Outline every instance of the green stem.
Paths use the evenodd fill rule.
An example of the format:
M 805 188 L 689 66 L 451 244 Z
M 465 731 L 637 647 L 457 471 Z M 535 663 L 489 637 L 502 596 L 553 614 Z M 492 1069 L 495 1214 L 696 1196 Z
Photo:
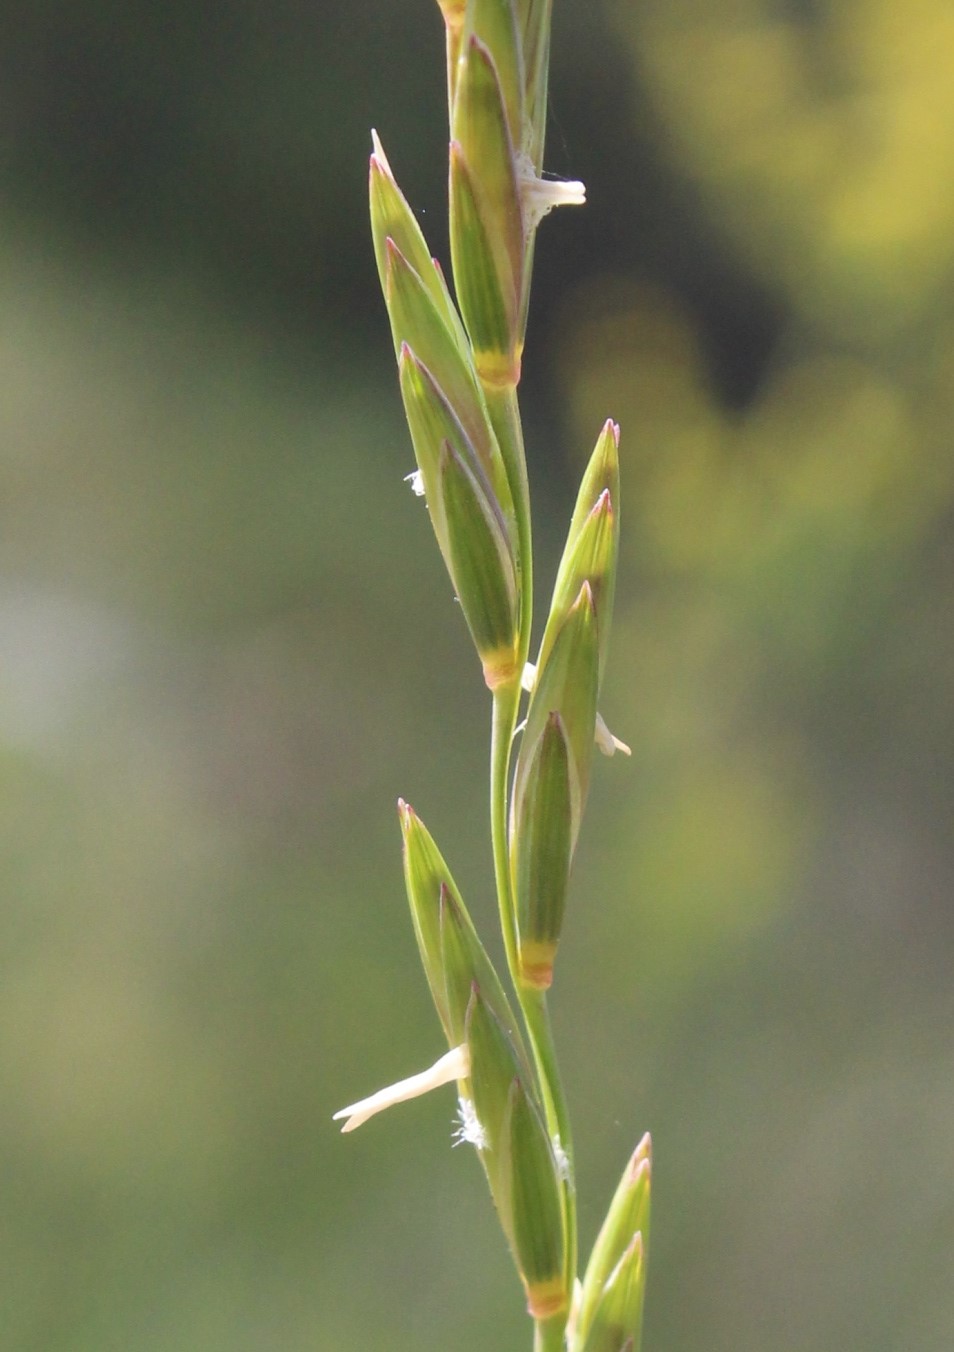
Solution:
M 507 816 L 512 745 L 521 694 L 522 671 L 528 657 L 532 616 L 532 543 L 527 474 L 520 412 L 515 388 L 486 387 L 485 392 L 489 412 L 507 472 L 514 504 L 520 584 L 520 627 L 516 671 L 513 681 L 494 690 L 491 757 L 491 824 L 493 856 L 498 905 L 508 967 L 513 985 L 519 993 L 516 923 L 510 883 Z
M 510 976 L 524 1015 L 549 1133 L 558 1138 L 568 1160 L 569 1173 L 563 1185 L 564 1217 L 567 1241 L 567 1289 L 571 1291 L 577 1267 L 577 1224 L 570 1121 L 557 1060 L 544 992 L 526 987 L 520 980 L 515 911 L 511 887 L 507 823 L 512 744 L 520 698 L 520 676 L 528 656 L 532 615 L 532 546 L 528 488 L 521 419 L 515 390 L 486 390 L 488 406 L 508 474 L 514 501 L 521 572 L 521 617 L 518 674 L 515 681 L 494 691 L 491 762 L 491 825 L 495 878 L 501 927 Z M 550 1348 L 561 1348 L 566 1316 L 536 1324 L 535 1352 L 549 1352 Z
M 500 920 L 509 972 L 515 988 L 518 980 L 518 959 L 515 915 L 510 886 L 507 820 L 509 775 L 513 736 L 520 699 L 521 687 L 519 677 L 515 681 L 494 691 L 493 702 L 491 757 L 491 830 L 495 880 Z
M 548 1320 L 539 1320 L 535 1322 L 533 1352 L 563 1352 L 566 1321 L 565 1316 L 559 1316 Z

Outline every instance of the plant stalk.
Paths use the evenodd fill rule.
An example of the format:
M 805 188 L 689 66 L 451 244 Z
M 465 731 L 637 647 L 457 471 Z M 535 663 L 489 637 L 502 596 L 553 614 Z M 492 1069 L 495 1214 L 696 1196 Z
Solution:
M 513 738 L 521 694 L 521 684 L 519 674 L 513 681 L 495 690 L 493 696 L 491 751 L 491 832 L 495 881 L 500 921 L 508 967 L 513 985 L 518 986 L 518 961 L 515 911 L 511 894 L 507 820 L 510 767 Z
M 521 693 L 520 675 L 528 657 L 532 619 L 531 519 L 522 426 L 515 389 L 487 390 L 488 407 L 508 473 L 515 507 L 521 566 L 521 616 L 518 675 L 515 681 L 494 691 L 491 760 L 491 832 L 498 906 L 508 968 L 525 1020 L 550 1135 L 558 1139 L 568 1161 L 568 1175 L 563 1184 L 564 1219 L 567 1255 L 566 1270 L 567 1291 L 571 1292 L 577 1265 L 577 1224 L 570 1121 L 555 1050 L 545 993 L 525 986 L 520 979 L 515 912 L 510 873 L 508 829 L 508 811 L 512 746 Z M 565 1315 L 536 1324 L 535 1352 L 562 1348 Z
M 547 1320 L 539 1320 L 535 1322 L 533 1352 L 564 1352 L 564 1339 L 566 1324 L 566 1318 L 564 1314 Z
M 528 485 L 521 419 L 515 387 L 487 387 L 485 391 L 489 412 L 507 472 L 514 504 L 520 566 L 520 625 L 516 674 L 512 681 L 496 689 L 493 695 L 491 758 L 491 833 L 497 899 L 508 967 L 513 985 L 519 996 L 519 977 L 515 910 L 511 891 L 508 840 L 508 813 L 510 770 L 513 740 L 521 694 L 523 669 L 528 657 L 532 619 L 532 543 Z

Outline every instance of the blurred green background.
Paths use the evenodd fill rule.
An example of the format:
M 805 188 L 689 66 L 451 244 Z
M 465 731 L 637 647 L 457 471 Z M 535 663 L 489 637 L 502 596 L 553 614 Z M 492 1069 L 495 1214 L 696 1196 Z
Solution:
M 450 1149 L 451 1091 L 405 1106 L 342 1141 L 331 1111 L 430 1062 L 443 1050 L 405 914 L 394 800 L 403 793 L 435 831 L 484 929 L 494 930 L 486 839 L 487 700 L 421 507 L 401 481 L 412 465 L 365 221 L 366 157 L 374 124 L 435 248 L 444 256 L 444 95 L 440 20 L 433 0 L 9 2 L 0 19 L 0 794 L 3 799 L 0 932 L 0 1343 L 6 1352 L 319 1352 L 529 1348 L 529 1326 L 474 1158 Z M 946 0 L 557 0 L 549 168 L 587 181 L 591 205 L 543 226 L 525 368 L 525 404 L 543 603 L 581 467 L 607 414 L 623 424 L 624 546 L 604 715 L 636 754 L 598 765 L 552 1004 L 578 1136 L 581 1225 L 588 1246 L 626 1156 L 647 1127 L 657 1148 L 646 1352 L 948 1352 L 954 1342 L 954 847 L 954 452 L 954 11 Z

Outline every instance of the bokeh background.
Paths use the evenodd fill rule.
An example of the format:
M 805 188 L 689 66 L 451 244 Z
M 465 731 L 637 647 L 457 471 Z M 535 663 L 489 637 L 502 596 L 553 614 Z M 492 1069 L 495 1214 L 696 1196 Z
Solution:
M 364 216 L 369 127 L 375 125 L 437 251 L 446 258 L 441 24 L 433 0 L 168 0 L 8 2 L 0 19 L 0 887 L 0 1341 L 7 1352 L 312 1352 L 527 1348 L 530 1330 L 475 1160 L 450 1146 L 451 1091 L 399 1109 L 342 1141 L 330 1113 L 442 1052 L 405 912 L 394 801 L 403 793 L 437 834 L 483 927 L 494 930 L 486 839 L 487 700 L 420 504 L 400 481 L 412 466 Z M 581 1221 L 587 1245 L 629 1151 L 647 1127 L 657 1143 L 647 1352 L 948 1352 L 954 1344 L 954 758 L 954 11 L 942 0 L 557 0 L 549 168 L 587 181 L 590 205 L 542 227 L 526 364 L 525 403 L 543 602 L 581 467 L 607 414 L 623 424 L 624 532 L 616 633 L 602 709 L 635 756 L 598 764 L 553 1004 L 578 1137 Z

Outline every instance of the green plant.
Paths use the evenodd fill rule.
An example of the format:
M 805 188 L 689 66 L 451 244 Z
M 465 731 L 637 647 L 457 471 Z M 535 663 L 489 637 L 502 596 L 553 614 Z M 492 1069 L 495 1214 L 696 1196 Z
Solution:
M 637 1352 L 640 1335 L 649 1215 L 649 1137 L 639 1143 L 613 1199 L 581 1284 L 577 1280 L 577 1235 L 571 1130 L 547 1010 L 570 872 L 586 798 L 594 745 L 627 751 L 598 718 L 597 699 L 606 658 L 615 579 L 619 516 L 618 427 L 606 422 L 582 480 L 536 661 L 529 665 L 532 585 L 531 520 L 521 421 L 517 398 L 536 227 L 552 206 L 583 203 L 583 186 L 542 178 L 551 13 L 550 0 L 438 0 L 445 20 L 450 128 L 449 177 L 450 231 L 455 303 L 376 138 L 370 164 L 370 204 L 375 254 L 392 330 L 404 405 L 418 463 L 414 487 L 425 496 L 432 524 L 492 695 L 491 840 L 500 922 L 516 1009 L 492 967 L 441 852 L 412 808 L 399 802 L 407 892 L 423 966 L 451 1050 L 430 1069 L 338 1113 L 349 1131 L 385 1106 L 455 1079 L 460 1103 L 459 1137 L 476 1147 L 526 1293 L 538 1352 Z M 516 728 L 523 688 L 531 692 L 523 729 Z

